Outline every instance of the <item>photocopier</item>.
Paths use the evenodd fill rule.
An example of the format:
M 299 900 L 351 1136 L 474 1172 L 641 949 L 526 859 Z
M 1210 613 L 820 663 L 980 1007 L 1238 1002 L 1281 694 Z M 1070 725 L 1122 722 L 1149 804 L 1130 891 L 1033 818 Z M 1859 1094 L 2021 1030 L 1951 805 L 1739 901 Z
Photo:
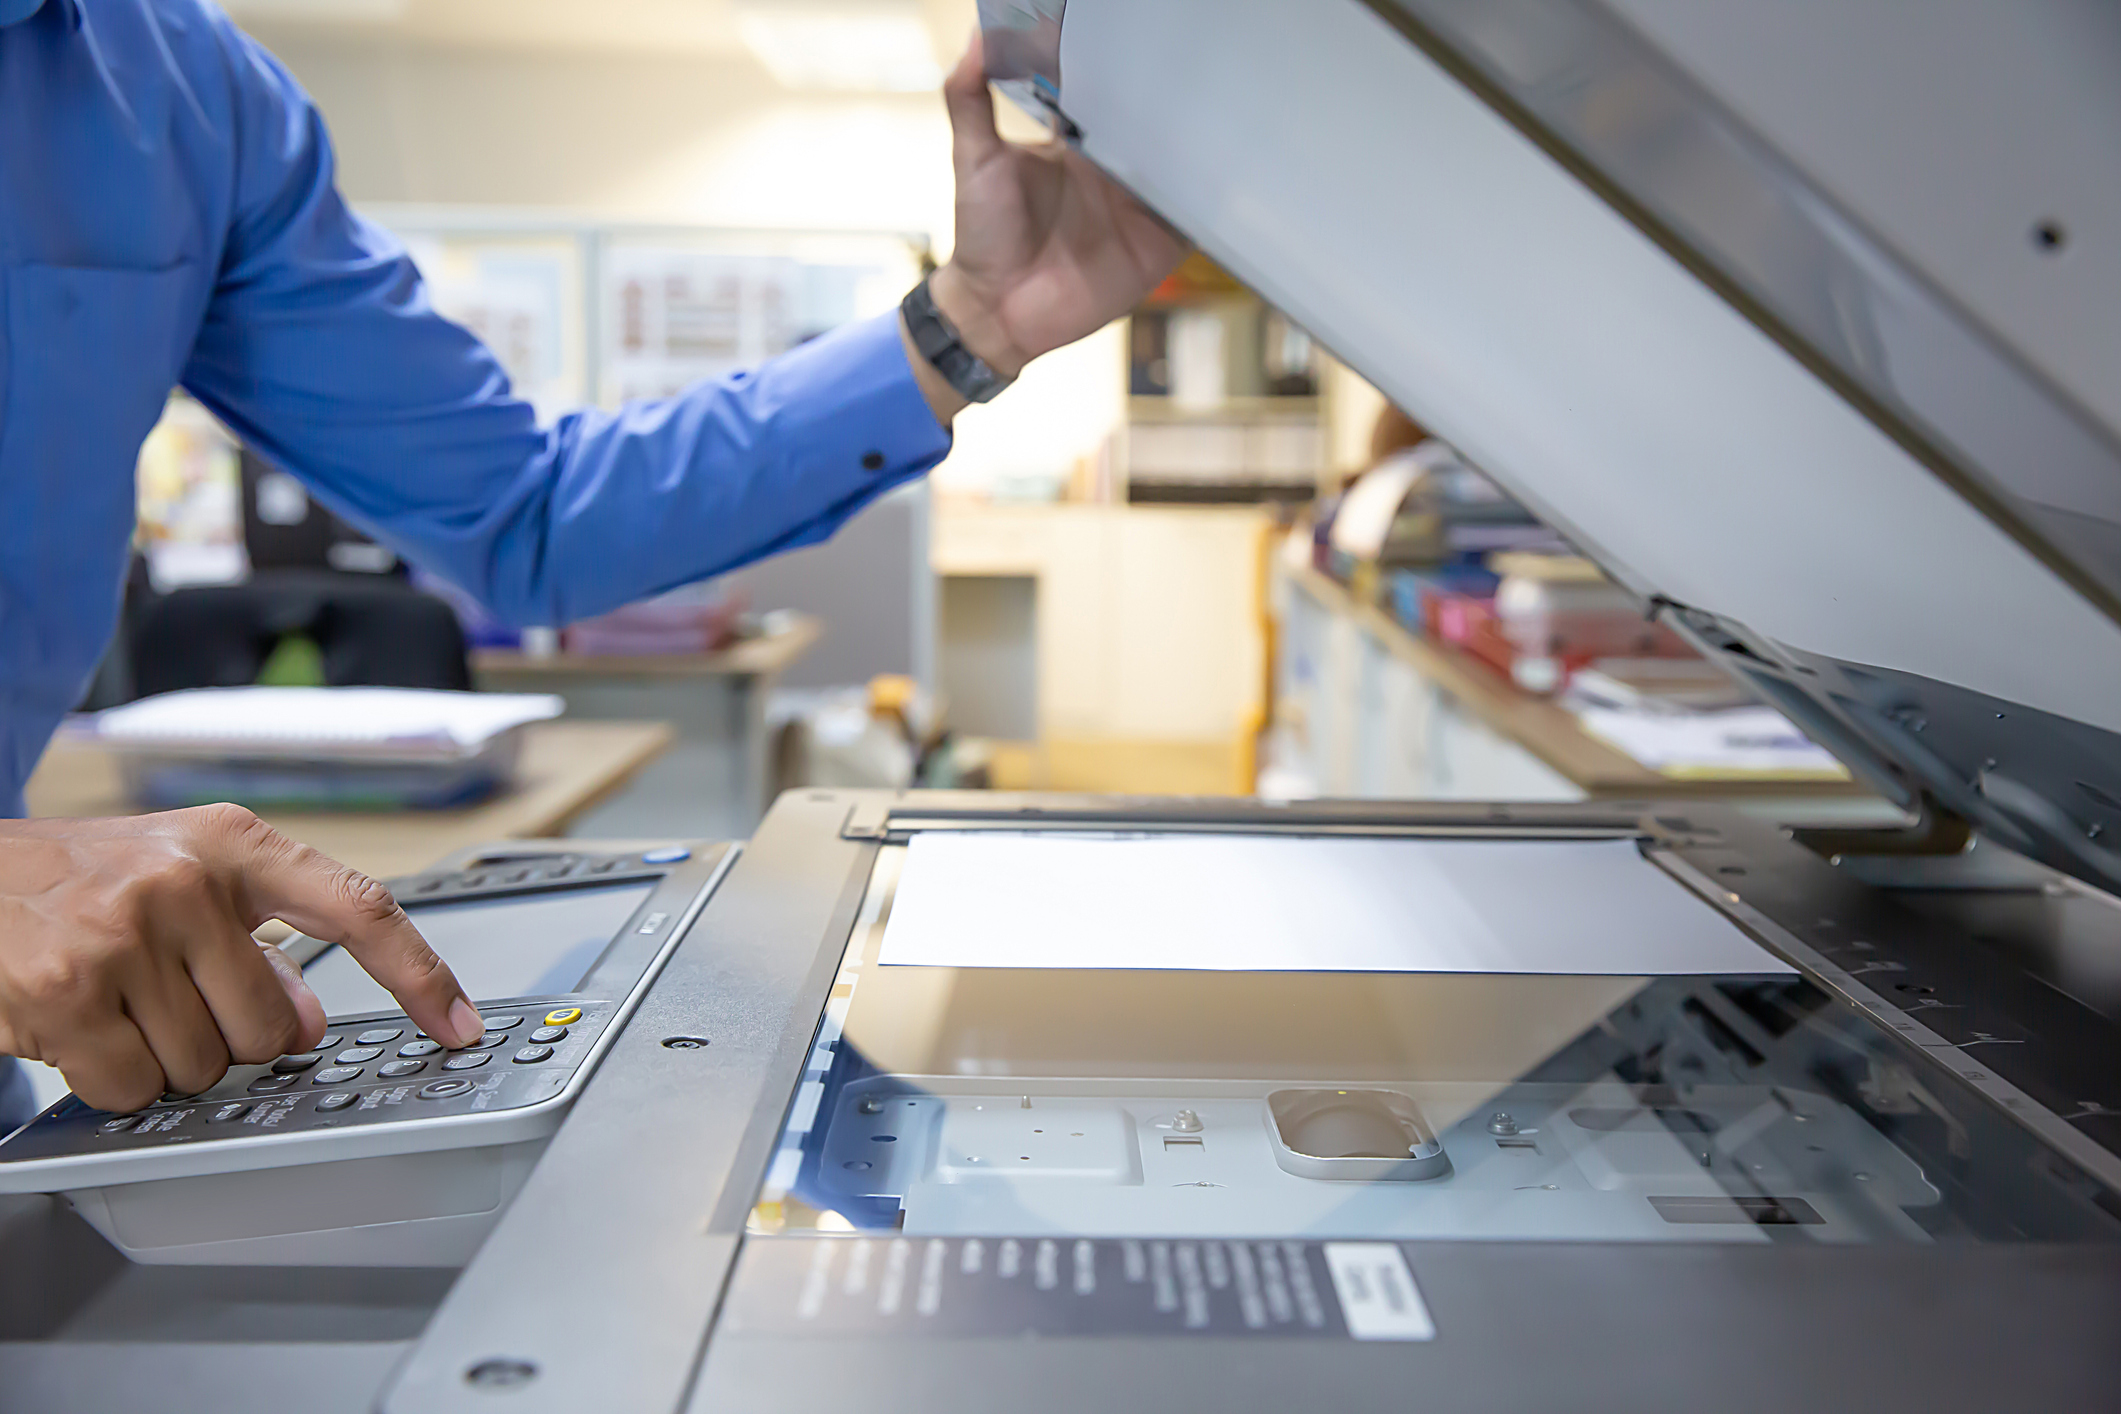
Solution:
M 746 843 L 522 844 L 453 857 L 397 892 L 482 1003 L 487 1043 L 443 1051 L 331 948 L 303 950 L 333 1019 L 328 1044 L 122 1116 L 63 1101 L 0 1144 L 0 1408 L 11 1410 L 620 1411 L 1327 1410 L 2089 1410 L 2121 1407 L 2121 298 L 2121 10 L 2091 0 L 981 0 L 988 67 L 1005 92 L 1481 467 L 1899 809 L 1893 828 L 1793 828 L 1691 801 L 1506 804 L 1257 801 L 793 790 Z M 1759 965 L 1625 975 L 1594 964 L 1496 971 L 1029 965 L 893 958 L 893 910 L 934 842 L 1010 838 L 1146 849 L 1205 839 L 1260 849 L 1510 849 L 1509 907 L 1649 947 L 1678 916 L 1740 935 Z M 1000 958 L 1069 900 L 1042 886 L 971 920 Z M 1560 861 L 1594 847 L 1633 892 L 1586 890 Z M 1272 901 L 1270 927 L 1300 934 L 1306 901 Z

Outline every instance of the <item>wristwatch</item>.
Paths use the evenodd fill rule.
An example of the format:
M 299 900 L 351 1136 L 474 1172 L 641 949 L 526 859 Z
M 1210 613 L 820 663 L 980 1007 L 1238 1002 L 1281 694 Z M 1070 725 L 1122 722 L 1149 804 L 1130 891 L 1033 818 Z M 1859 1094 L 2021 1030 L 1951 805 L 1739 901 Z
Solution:
M 930 277 L 924 277 L 905 297 L 900 308 L 915 347 L 960 396 L 973 403 L 987 403 L 1014 380 L 1003 376 L 963 345 L 959 333 L 935 305 L 930 287 Z

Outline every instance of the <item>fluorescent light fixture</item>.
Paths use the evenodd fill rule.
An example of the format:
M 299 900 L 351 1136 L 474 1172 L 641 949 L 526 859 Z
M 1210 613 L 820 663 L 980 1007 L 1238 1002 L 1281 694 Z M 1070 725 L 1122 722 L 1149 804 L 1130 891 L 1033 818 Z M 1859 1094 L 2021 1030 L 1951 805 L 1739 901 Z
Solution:
M 744 0 L 737 8 L 738 33 L 744 44 L 778 81 L 789 88 L 879 92 L 915 92 L 936 90 L 943 76 L 920 5 L 904 0 Z
M 403 18 L 409 7 L 409 0 L 224 0 L 224 9 L 239 21 L 253 18 L 330 23 L 374 23 L 394 21 Z

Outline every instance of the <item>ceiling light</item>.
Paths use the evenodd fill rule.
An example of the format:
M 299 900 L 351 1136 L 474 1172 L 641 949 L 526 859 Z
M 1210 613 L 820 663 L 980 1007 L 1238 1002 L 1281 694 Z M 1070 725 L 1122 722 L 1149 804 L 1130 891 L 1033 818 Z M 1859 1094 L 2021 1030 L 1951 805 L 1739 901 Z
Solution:
M 919 4 L 896 0 L 746 0 L 737 11 L 738 32 L 747 49 L 786 87 L 802 89 L 904 92 L 931 91 L 939 86 L 943 75 Z
M 408 9 L 408 0 L 226 0 L 222 8 L 239 21 L 254 19 L 307 21 L 323 23 L 373 23 L 394 21 L 403 17 Z

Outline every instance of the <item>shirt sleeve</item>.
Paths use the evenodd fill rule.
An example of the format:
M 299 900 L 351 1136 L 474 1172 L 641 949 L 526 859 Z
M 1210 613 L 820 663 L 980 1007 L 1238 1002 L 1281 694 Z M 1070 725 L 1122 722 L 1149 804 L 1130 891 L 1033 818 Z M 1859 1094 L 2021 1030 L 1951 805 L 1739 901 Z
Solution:
M 335 187 L 330 141 L 315 107 L 276 60 L 230 25 L 225 36 L 233 70 L 235 201 L 214 295 L 182 381 L 255 451 L 302 479 L 325 505 L 413 562 L 461 585 L 504 619 L 523 625 L 563 624 L 827 536 L 870 500 L 936 465 L 950 444 L 911 376 L 895 314 L 855 323 L 750 370 L 703 382 L 672 398 L 573 413 L 544 428 L 478 339 L 433 311 L 416 267 L 396 240 L 347 210 Z

